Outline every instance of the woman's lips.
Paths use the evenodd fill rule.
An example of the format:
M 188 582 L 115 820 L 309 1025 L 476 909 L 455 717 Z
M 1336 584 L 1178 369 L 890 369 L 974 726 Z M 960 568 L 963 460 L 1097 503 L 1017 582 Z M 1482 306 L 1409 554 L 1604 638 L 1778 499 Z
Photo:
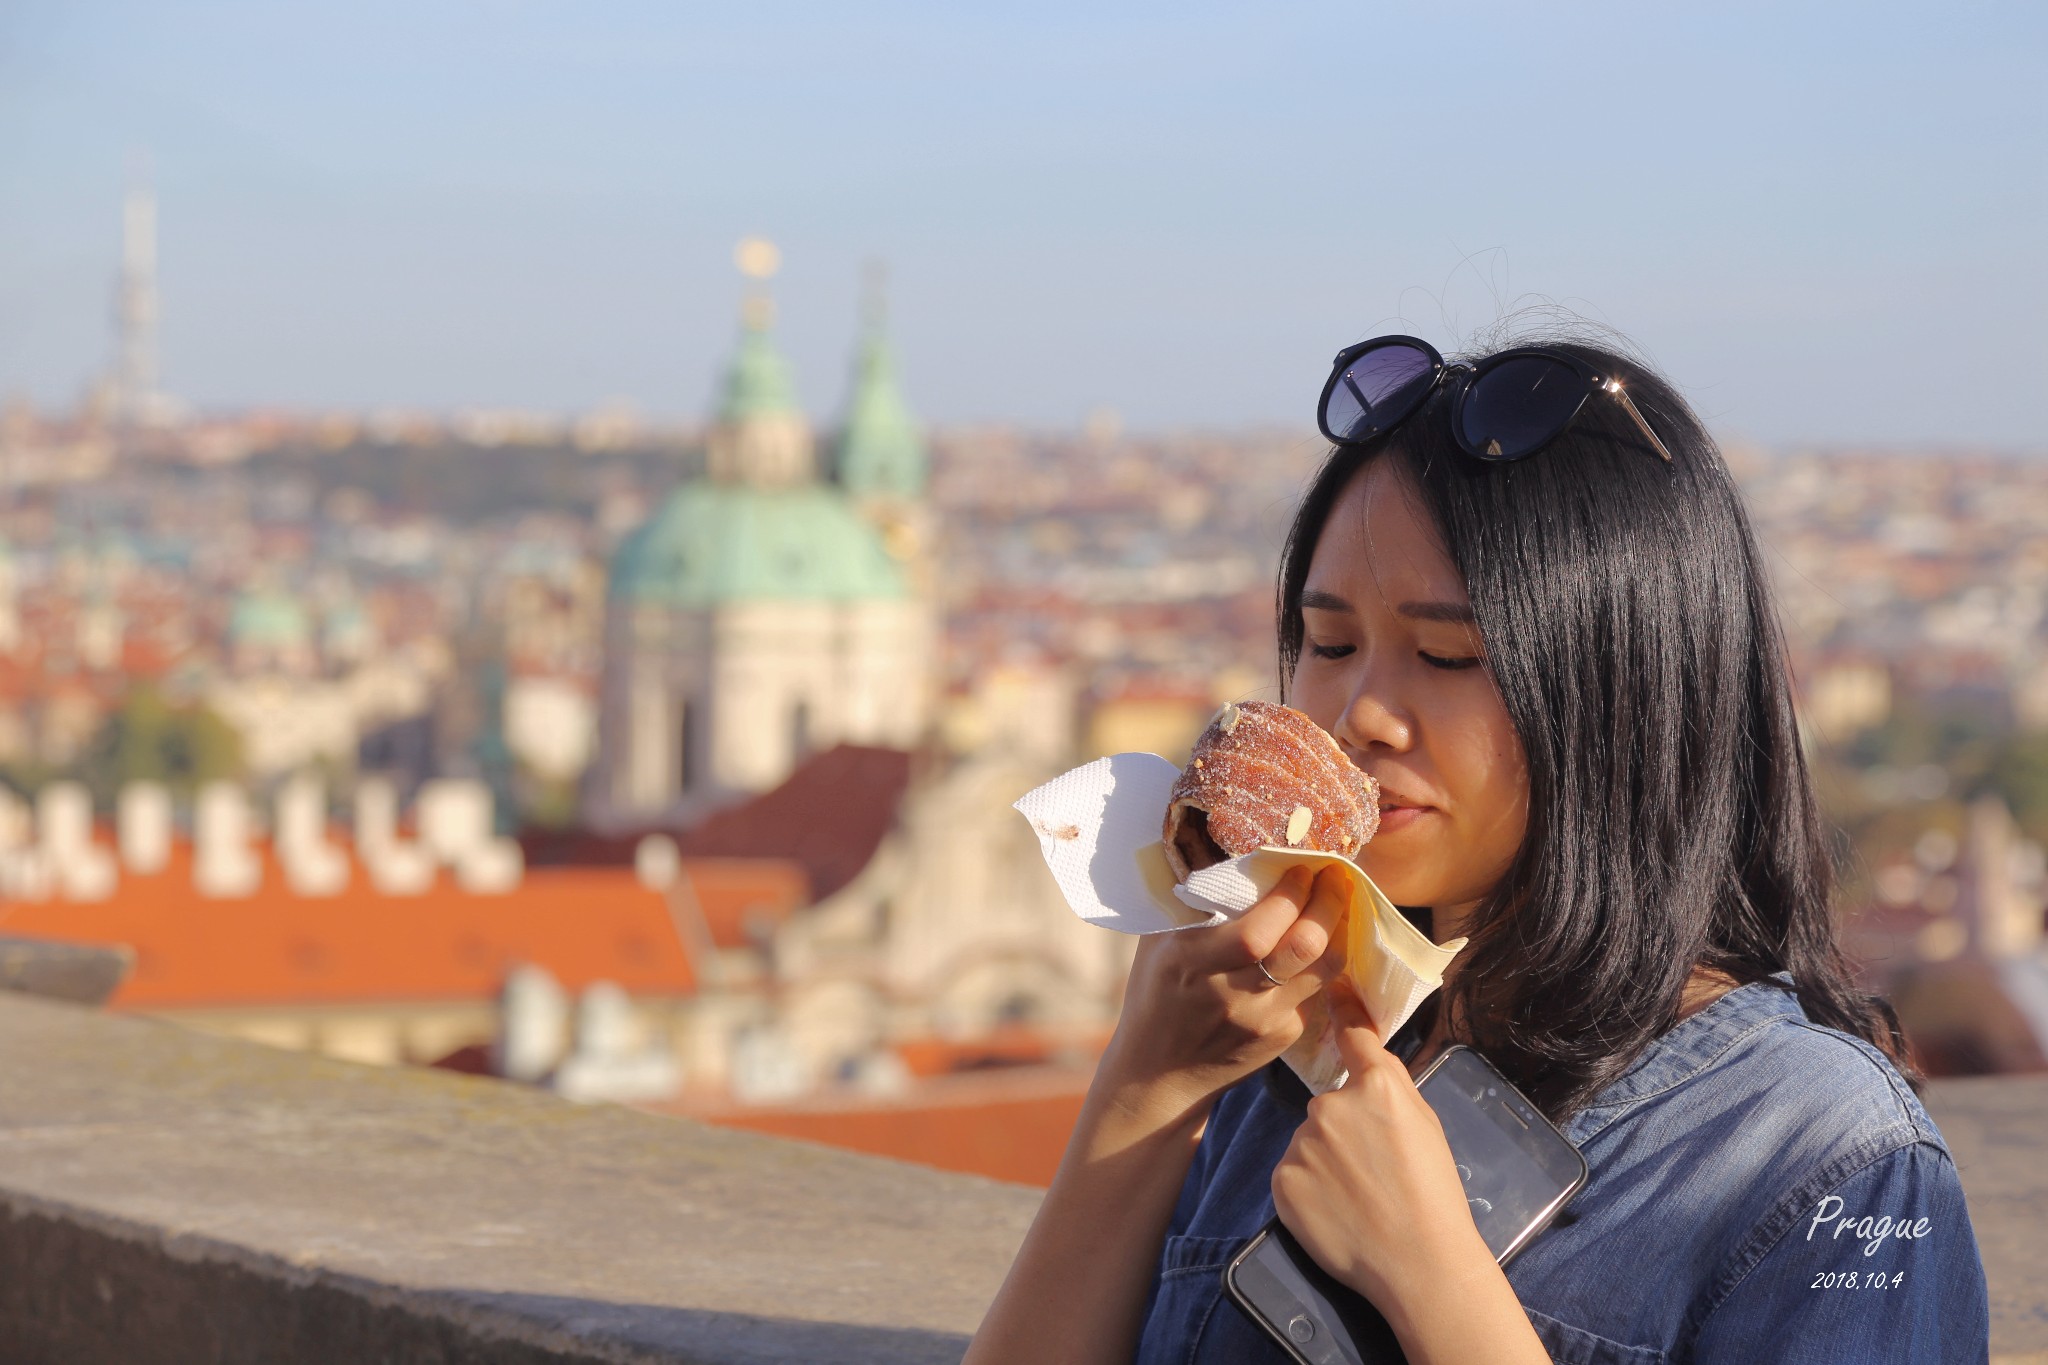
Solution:
M 1383 793 L 1379 809 L 1379 823 L 1376 838 L 1399 832 L 1412 826 L 1425 816 L 1435 812 L 1433 807 L 1410 802 L 1403 798 L 1390 798 Z

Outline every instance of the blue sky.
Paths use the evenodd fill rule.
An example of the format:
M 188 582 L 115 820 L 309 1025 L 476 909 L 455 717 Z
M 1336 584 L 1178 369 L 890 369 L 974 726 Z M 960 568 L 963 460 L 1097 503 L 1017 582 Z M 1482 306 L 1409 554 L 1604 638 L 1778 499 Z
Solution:
M 578 409 L 617 396 L 663 416 L 702 413 L 731 342 L 738 294 L 732 242 L 757 232 L 783 247 L 778 324 L 808 406 L 828 418 L 842 401 L 863 261 L 888 261 L 894 329 L 912 402 L 930 419 L 1071 425 L 1100 405 L 1145 428 L 1307 421 L 1330 354 L 1347 341 L 1398 327 L 1452 346 L 1514 308 L 1552 300 L 1623 331 L 1678 380 L 1721 431 L 1766 442 L 1934 443 L 2048 449 L 2034 412 L 2048 371 L 2048 123 L 2039 92 L 2048 57 L 2048 8 L 2034 3 L 1068 5 L 811 4 L 216 3 L 0 1 L 0 392 L 67 404 L 108 354 L 119 200 L 130 156 L 146 150 L 160 201 L 165 382 L 200 405 Z

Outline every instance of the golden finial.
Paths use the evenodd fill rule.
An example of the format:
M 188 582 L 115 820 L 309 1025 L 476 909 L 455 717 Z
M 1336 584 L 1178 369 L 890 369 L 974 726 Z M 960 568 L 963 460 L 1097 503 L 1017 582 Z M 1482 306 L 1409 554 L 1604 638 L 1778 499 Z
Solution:
M 780 262 L 780 252 L 773 243 L 763 238 L 748 237 L 740 240 L 735 249 L 734 260 L 739 270 L 751 279 L 765 281 L 777 273 Z

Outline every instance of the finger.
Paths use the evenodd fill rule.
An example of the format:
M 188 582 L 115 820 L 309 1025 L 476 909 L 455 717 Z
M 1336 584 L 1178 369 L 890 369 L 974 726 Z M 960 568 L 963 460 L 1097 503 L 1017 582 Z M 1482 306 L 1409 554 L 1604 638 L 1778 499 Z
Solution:
M 1348 1070 L 1356 1073 L 1383 1062 L 1389 1057 L 1362 1001 L 1348 980 L 1337 980 L 1328 989 L 1330 1015 L 1337 1048 Z
M 1348 878 L 1335 867 L 1325 867 L 1317 874 L 1310 899 L 1301 917 L 1290 926 L 1265 960 L 1273 975 L 1287 982 L 1304 972 L 1323 969 L 1317 980 L 1327 982 L 1335 973 L 1327 968 L 1341 967 L 1341 955 L 1333 960 L 1329 951 L 1338 942 L 1338 927 L 1350 900 Z
M 1296 1195 L 1314 1184 L 1297 1149 L 1298 1137 L 1295 1143 L 1291 1143 L 1281 1162 L 1276 1165 L 1269 1182 L 1277 1217 L 1290 1232 L 1299 1232 Z
M 1234 922 L 1237 944 L 1243 953 L 1240 964 L 1267 958 L 1290 927 L 1298 920 L 1309 901 L 1313 872 L 1305 864 L 1289 868 L 1275 887 Z
M 1323 954 L 1289 982 L 1290 986 L 1306 986 L 1301 999 L 1314 994 L 1343 976 L 1349 963 L 1348 942 L 1342 934 L 1336 934 L 1331 939 Z

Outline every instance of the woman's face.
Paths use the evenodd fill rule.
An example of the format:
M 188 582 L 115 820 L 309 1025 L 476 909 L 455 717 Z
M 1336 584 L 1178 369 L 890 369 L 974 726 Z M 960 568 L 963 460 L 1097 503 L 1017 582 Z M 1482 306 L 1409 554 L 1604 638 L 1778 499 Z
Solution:
M 1464 584 L 1410 481 L 1392 460 L 1371 460 L 1344 490 L 1319 537 L 1303 592 L 1304 642 L 1289 701 L 1333 735 L 1348 756 L 1382 785 L 1381 828 L 1357 860 L 1394 903 L 1436 909 L 1436 936 L 1445 939 L 1506 874 L 1526 829 L 1528 778 L 1523 750 L 1492 680 Z

